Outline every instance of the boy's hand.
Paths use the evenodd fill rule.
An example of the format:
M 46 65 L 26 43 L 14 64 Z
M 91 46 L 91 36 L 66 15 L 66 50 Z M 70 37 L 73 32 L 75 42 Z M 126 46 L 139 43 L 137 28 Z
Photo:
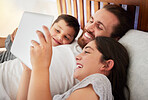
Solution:
M 31 59 L 32 69 L 38 69 L 40 70 L 45 69 L 49 69 L 50 63 L 51 63 L 52 53 L 52 43 L 50 33 L 47 27 L 45 26 L 43 26 L 43 29 L 45 33 L 45 36 L 43 35 L 41 31 L 38 31 L 36 32 L 39 38 L 40 42 L 40 43 L 35 42 L 37 41 L 32 40 L 31 42 L 33 46 L 31 46 L 30 51 Z

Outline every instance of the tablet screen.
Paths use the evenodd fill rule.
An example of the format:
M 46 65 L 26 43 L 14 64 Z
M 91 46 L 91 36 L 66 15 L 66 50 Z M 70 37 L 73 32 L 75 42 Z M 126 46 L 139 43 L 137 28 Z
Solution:
M 44 34 L 42 27 L 44 25 L 48 27 L 50 29 L 54 17 L 52 15 L 48 15 L 37 13 L 28 12 L 24 12 L 21 20 L 15 37 L 12 45 L 11 50 L 12 54 L 13 54 L 18 58 L 31 69 L 32 69 L 31 63 L 30 60 L 30 52 L 31 40 L 37 40 L 35 41 L 39 42 L 38 35 L 37 37 L 36 30 L 39 30 L 43 32 Z

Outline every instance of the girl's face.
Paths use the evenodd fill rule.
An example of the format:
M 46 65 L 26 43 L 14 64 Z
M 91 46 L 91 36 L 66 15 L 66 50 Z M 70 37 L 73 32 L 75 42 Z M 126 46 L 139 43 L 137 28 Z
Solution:
M 95 41 L 93 41 L 89 42 L 83 49 L 83 52 L 76 57 L 77 67 L 75 70 L 74 74 L 74 78 L 75 78 L 81 81 L 82 80 L 86 77 L 92 74 L 99 73 L 100 73 L 100 69 L 103 65 L 104 66 L 102 62 L 101 64 L 101 60 L 100 62 L 102 54 L 97 50 L 96 46 Z
M 60 20 L 60 21 L 56 23 L 51 27 L 50 31 L 52 39 L 52 45 L 55 46 L 66 44 L 70 44 L 73 40 L 74 39 L 75 29 L 74 31 L 73 27 L 67 26 L 67 24 L 64 20 Z

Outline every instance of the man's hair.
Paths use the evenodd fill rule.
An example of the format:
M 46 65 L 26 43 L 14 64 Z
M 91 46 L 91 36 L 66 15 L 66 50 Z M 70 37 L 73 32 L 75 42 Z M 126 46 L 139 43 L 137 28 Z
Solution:
M 75 39 L 79 32 L 80 28 L 80 26 L 78 20 L 74 17 L 70 15 L 66 14 L 63 14 L 59 15 L 57 19 L 56 19 L 52 25 L 53 25 L 61 20 L 64 20 L 67 24 L 69 26 L 73 28 L 75 32 L 74 36 L 74 40 Z M 73 39 L 72 43 L 74 41 Z
M 121 7 L 117 5 L 113 5 L 109 4 L 111 5 L 107 5 L 102 8 L 104 8 L 108 11 L 114 14 L 118 19 L 119 20 L 119 24 L 115 26 L 114 25 L 113 31 L 111 35 L 112 38 L 118 38 L 119 37 L 120 38 L 125 35 L 125 34 L 129 29 L 133 28 L 132 21 L 131 22 L 131 17 L 128 12 Z
M 115 39 L 107 37 L 102 37 L 100 36 L 95 38 L 96 46 L 99 52 L 101 52 L 102 56 L 101 58 L 101 62 L 103 63 L 108 60 L 110 60 L 110 59 L 114 61 L 114 65 L 110 72 L 108 76 L 107 76 L 111 83 L 112 87 L 112 91 L 114 98 L 114 100 L 125 100 L 126 97 L 125 96 L 124 90 L 126 86 L 127 92 L 127 93 L 131 93 L 129 91 L 129 89 L 127 85 L 127 76 L 129 65 L 129 56 L 127 51 L 124 46 L 115 40 Z M 128 94 L 128 100 L 130 95 L 131 94 Z

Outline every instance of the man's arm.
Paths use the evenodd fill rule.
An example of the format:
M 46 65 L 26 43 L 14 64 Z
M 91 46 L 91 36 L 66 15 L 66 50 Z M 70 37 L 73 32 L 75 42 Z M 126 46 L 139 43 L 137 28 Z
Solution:
M 4 48 L 5 47 L 5 43 L 6 37 L 0 37 L 0 48 Z
M 0 48 L 4 48 L 5 46 L 5 41 L 7 37 L 0 37 Z M 18 28 L 16 28 L 11 35 L 11 41 L 13 42 L 15 36 Z

